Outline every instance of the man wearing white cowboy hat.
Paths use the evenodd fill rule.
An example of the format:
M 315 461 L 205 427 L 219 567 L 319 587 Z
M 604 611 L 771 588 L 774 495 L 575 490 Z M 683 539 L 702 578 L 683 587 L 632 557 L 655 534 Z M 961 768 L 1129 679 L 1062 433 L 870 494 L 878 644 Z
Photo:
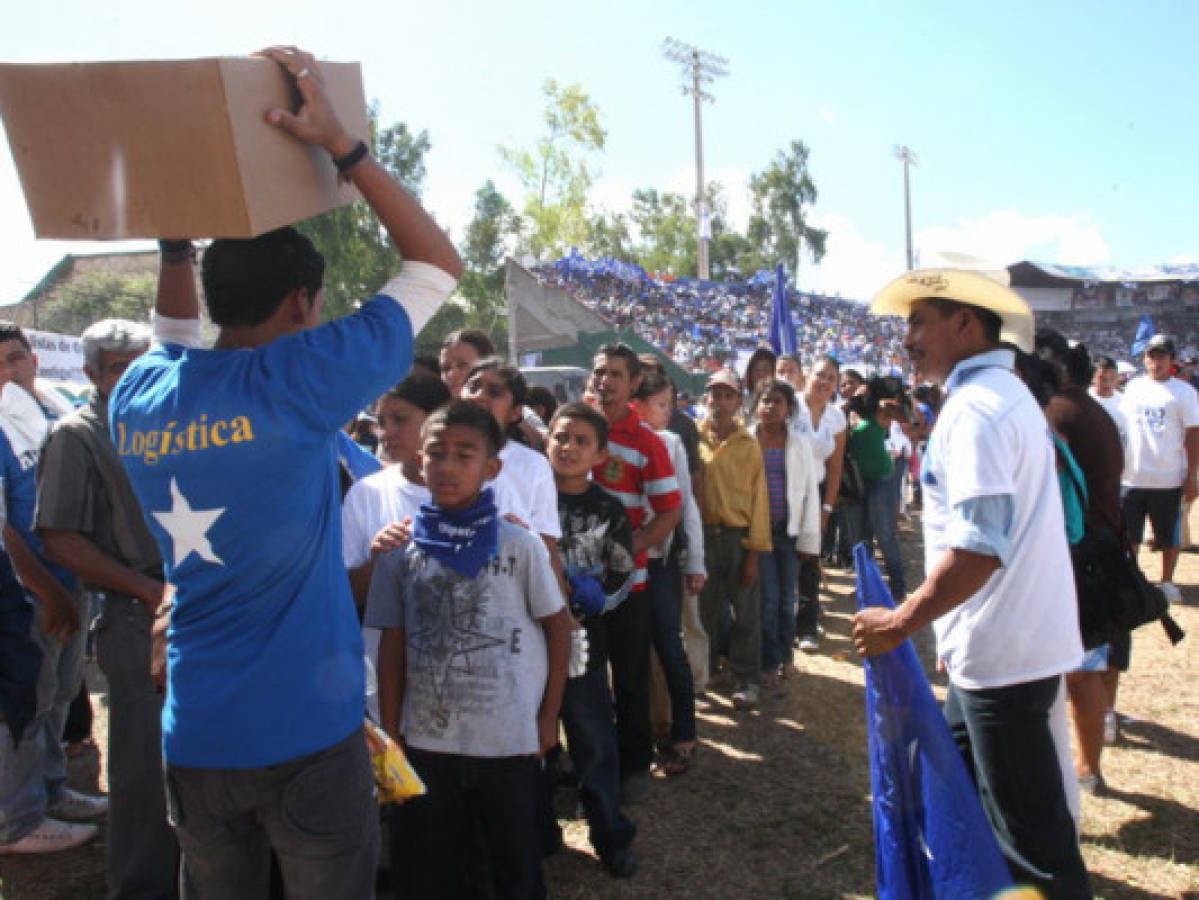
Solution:
M 977 783 L 982 803 L 1015 880 L 1035 885 L 1051 897 L 1092 897 L 1050 724 L 1064 673 L 1075 668 L 1082 656 L 1075 591 L 1049 429 L 1037 402 L 1013 371 L 1014 353 L 1007 344 L 1033 351 L 1033 314 L 1022 297 L 981 272 L 942 269 L 910 272 L 890 283 L 874 298 L 872 312 L 907 317 L 906 347 L 918 379 L 942 383 L 948 396 L 928 445 L 921 475 L 924 504 L 925 580 L 895 610 L 873 607 L 854 616 L 855 647 L 866 657 L 887 652 L 931 622 L 950 680 L 944 713 Z

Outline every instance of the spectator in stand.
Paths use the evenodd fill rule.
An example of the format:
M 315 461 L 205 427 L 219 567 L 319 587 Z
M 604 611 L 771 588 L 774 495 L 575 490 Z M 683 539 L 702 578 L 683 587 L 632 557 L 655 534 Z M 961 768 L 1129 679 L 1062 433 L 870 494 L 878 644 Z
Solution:
M 1181 602 L 1181 592 L 1172 581 L 1179 554 L 1179 520 L 1183 501 L 1192 501 L 1199 491 L 1196 481 L 1199 466 L 1199 400 L 1194 389 L 1172 376 L 1171 370 L 1176 354 L 1174 342 L 1160 333 L 1149 340 L 1144 353 L 1145 374 L 1130 381 L 1124 393 L 1121 408 L 1128 423 L 1129 435 L 1125 468 L 1122 483 L 1125 489 L 1123 510 L 1131 541 L 1137 546 L 1142 542 L 1145 519 L 1149 518 L 1153 528 L 1155 549 L 1162 553 L 1161 586 L 1171 603 Z
M 118 456 L 109 428 L 108 399 L 125 369 L 148 349 L 151 334 L 144 325 L 108 318 L 83 331 L 84 371 L 96 389 L 87 405 L 57 422 L 44 448 L 38 474 L 38 499 L 35 523 L 49 558 L 71 569 L 100 600 L 100 613 L 95 625 L 98 661 L 107 679 L 109 820 L 106 853 L 106 883 L 109 897 L 170 897 L 178 880 L 178 845 L 168 822 L 162 776 L 161 721 L 162 699 L 151 678 L 151 626 L 164 592 L 162 558 Z
M 736 684 L 731 700 L 738 709 L 756 708 L 760 700 L 762 633 L 759 593 L 759 555 L 772 550 L 768 500 L 764 466 L 759 445 L 738 419 L 742 404 L 740 380 L 732 370 L 722 369 L 709 378 L 707 390 L 708 416 L 700 427 L 700 450 L 705 469 L 700 505 L 704 526 L 708 578 L 699 601 L 704 628 L 710 639 L 710 670 L 716 673 L 727 606 L 731 603 L 734 620 L 727 632 L 729 661 Z

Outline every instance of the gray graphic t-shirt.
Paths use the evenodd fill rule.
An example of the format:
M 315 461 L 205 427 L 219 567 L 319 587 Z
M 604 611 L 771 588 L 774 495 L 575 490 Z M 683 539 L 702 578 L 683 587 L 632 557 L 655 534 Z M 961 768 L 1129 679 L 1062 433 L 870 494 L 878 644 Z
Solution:
M 367 601 L 364 624 L 369 627 L 405 629 L 406 681 L 400 731 L 408 745 L 428 751 L 480 757 L 501 757 L 532 754 L 538 751 L 537 714 L 548 674 L 545 634 L 538 620 L 554 614 L 564 605 L 542 538 L 517 525 L 501 520 L 497 555 L 475 579 L 467 578 L 442 565 L 412 544 L 380 557 L 376 564 Z

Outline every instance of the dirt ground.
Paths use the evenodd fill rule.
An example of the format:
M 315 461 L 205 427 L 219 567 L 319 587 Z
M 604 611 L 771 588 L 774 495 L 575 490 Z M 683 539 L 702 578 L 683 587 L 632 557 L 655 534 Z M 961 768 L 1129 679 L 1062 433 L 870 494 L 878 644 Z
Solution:
M 847 631 L 855 605 L 851 573 L 829 571 L 824 623 L 827 633 L 819 653 L 796 655 L 801 675 L 751 713 L 733 711 L 726 692 L 715 691 L 713 708 L 698 713 L 701 745 L 693 772 L 671 780 L 656 776 L 644 801 L 628 810 L 638 826 L 639 873 L 631 880 L 616 881 L 605 875 L 591 852 L 581 820 L 563 819 L 567 847 L 546 863 L 548 883 L 554 898 L 694 897 L 699 898 L 854 898 L 874 895 L 874 862 L 861 661 L 852 653 Z M 1199 553 L 1183 553 L 1176 579 L 1185 598 L 1172 612 L 1191 637 L 1173 648 L 1155 623 L 1136 632 L 1132 668 L 1122 682 L 1117 708 L 1130 719 L 1119 745 L 1104 751 L 1103 766 L 1109 788 L 1104 796 L 1083 798 L 1082 846 L 1099 898 L 1199 898 L 1199 691 L 1196 687 L 1199 632 Z M 43 858 L 0 858 L 0 897 L 10 900 L 89 900 L 103 897 L 104 832 L 97 841 L 78 850 Z M 75 761 L 71 779 L 82 789 L 104 786 L 99 761 L 94 753 Z M 917 523 L 901 528 L 910 584 L 921 570 Z M 102 679 L 93 667 L 88 675 L 96 714 L 95 738 L 104 746 L 105 702 Z M 1151 579 L 1159 577 L 1159 560 L 1145 553 L 1141 562 Z M 927 635 L 917 645 L 927 663 L 931 655 Z

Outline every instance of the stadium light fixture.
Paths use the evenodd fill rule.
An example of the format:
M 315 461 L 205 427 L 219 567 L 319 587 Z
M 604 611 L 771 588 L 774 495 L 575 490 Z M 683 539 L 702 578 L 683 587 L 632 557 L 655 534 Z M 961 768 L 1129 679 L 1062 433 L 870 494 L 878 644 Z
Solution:
M 700 49 L 668 36 L 663 42 L 662 51 L 664 57 L 681 65 L 683 74 L 682 93 L 693 98 L 696 166 L 696 191 L 694 201 L 697 231 L 696 236 L 697 244 L 698 278 L 706 280 L 709 276 L 708 242 L 710 238 L 709 223 L 704 187 L 701 102 L 714 102 L 714 97 L 704 89 L 705 85 L 713 83 L 716 78 L 728 76 L 728 59 Z
M 909 167 L 918 165 L 918 159 L 915 153 L 905 145 L 893 145 L 893 156 L 903 163 L 906 252 L 907 269 L 911 271 L 914 267 L 912 240 Z

